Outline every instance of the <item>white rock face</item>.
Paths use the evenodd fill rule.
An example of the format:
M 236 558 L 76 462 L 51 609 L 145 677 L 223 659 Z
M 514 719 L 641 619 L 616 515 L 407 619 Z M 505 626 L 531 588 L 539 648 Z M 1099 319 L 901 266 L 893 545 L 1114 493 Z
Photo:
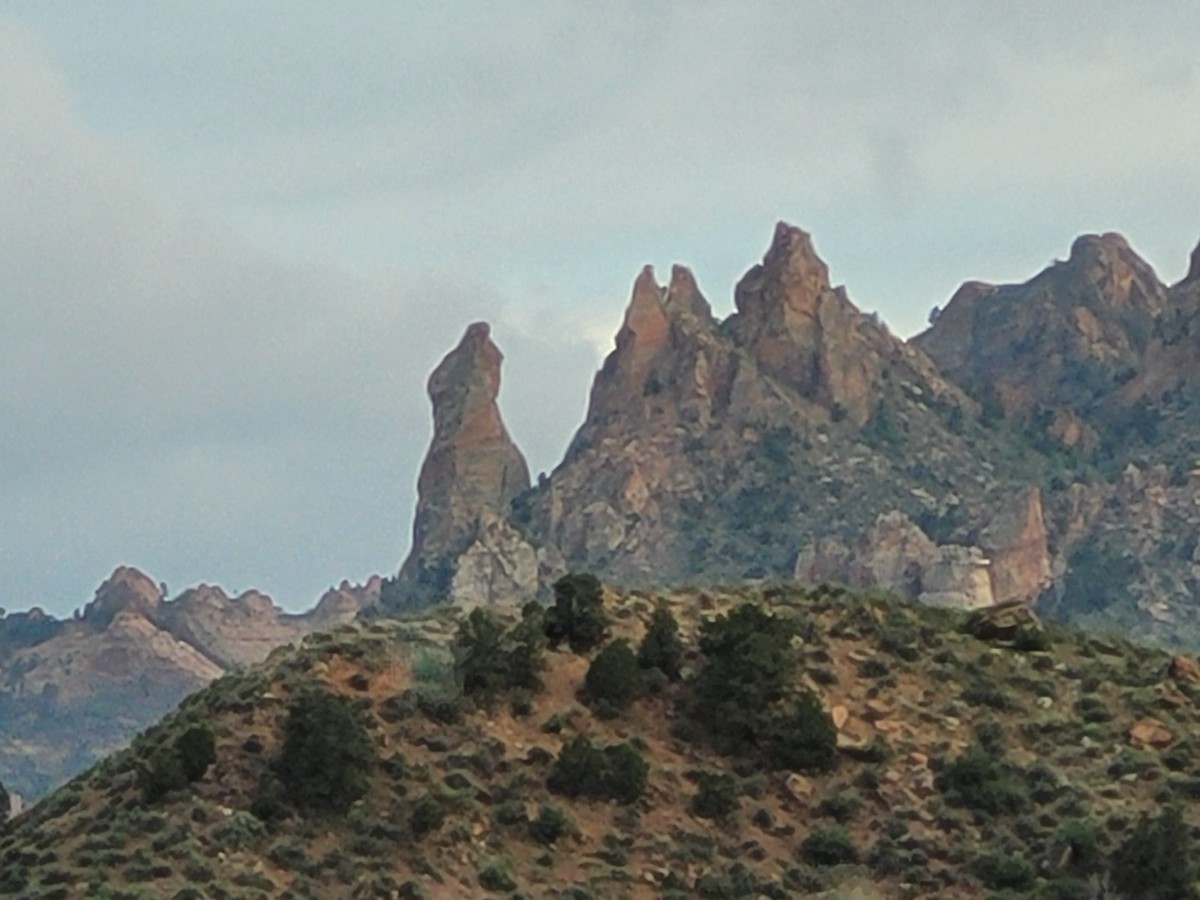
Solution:
M 955 545 L 938 546 L 920 528 L 901 512 L 894 510 L 879 516 L 853 548 L 834 538 L 822 539 L 799 553 L 794 573 L 796 579 L 808 583 L 839 582 L 858 589 L 881 588 L 929 605 L 973 610 L 998 603 L 993 587 L 995 579 L 994 564 L 979 547 Z
M 531 597 L 537 591 L 539 566 L 537 552 L 515 529 L 497 515 L 484 513 L 480 518 L 476 539 L 456 561 L 449 591 L 449 601 L 466 608 Z

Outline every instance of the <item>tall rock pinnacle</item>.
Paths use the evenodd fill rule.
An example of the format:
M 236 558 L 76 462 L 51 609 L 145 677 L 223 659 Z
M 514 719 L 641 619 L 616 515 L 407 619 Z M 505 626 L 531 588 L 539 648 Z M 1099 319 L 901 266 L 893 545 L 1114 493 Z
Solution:
M 500 384 L 501 352 L 491 340 L 487 323 L 470 324 L 458 346 L 445 357 L 429 378 L 428 391 L 433 407 L 434 435 L 420 472 L 412 549 L 399 574 L 400 584 L 423 585 L 438 591 L 448 590 L 455 573 L 455 561 L 476 542 L 482 531 L 502 526 L 512 500 L 530 486 L 527 464 L 505 428 L 496 401 Z
M 830 285 L 827 265 L 814 252 L 810 235 L 801 229 L 780 221 L 762 263 L 751 268 L 736 287 L 735 301 L 738 311 L 732 322 L 735 337 L 757 362 L 761 370 L 826 408 L 841 407 L 857 425 L 865 422 L 871 415 L 873 400 L 870 388 L 878 375 L 877 336 L 865 334 L 867 320 L 839 290 Z

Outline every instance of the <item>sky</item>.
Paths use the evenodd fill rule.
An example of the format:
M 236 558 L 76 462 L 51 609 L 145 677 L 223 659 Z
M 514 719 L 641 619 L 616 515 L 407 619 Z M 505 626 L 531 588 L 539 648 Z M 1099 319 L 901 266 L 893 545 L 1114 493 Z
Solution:
M 71 613 L 118 564 L 137 565 L 174 593 L 201 582 L 268 592 L 286 609 L 307 609 L 329 585 L 397 570 L 409 546 L 417 472 L 432 431 L 424 379 L 472 321 L 487 319 L 506 358 L 500 407 L 533 472 L 552 470 L 583 417 L 590 381 L 617 330 L 633 279 L 643 264 L 689 264 L 718 315 L 731 313 L 735 281 L 764 254 L 777 219 L 803 226 L 855 303 L 909 337 L 963 280 L 1023 281 L 1066 253 L 1078 233 L 1121 231 L 1168 283 L 1180 279 L 1200 234 L 1200 6 L 1186 2 L 801 2 L 417 2 L 413 0 L 207 0 L 203 3 L 0 0 L 0 607 Z

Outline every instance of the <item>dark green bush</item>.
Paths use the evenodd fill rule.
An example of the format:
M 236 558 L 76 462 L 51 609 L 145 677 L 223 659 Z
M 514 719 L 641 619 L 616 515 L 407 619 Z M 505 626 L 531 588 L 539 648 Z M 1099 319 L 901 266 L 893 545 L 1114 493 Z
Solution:
M 489 891 L 510 892 L 516 890 L 517 884 L 507 870 L 503 866 L 494 863 L 479 871 L 479 882 L 481 887 Z
M 547 786 L 553 792 L 571 797 L 585 796 L 600 799 L 612 799 L 622 803 L 633 803 L 643 794 L 647 783 L 649 767 L 639 751 L 628 742 L 600 748 L 595 746 L 584 735 L 578 735 L 563 746 L 548 777 Z
M 678 622 L 665 604 L 660 603 L 655 609 L 638 651 L 637 660 L 639 666 L 644 669 L 658 668 L 670 681 L 678 681 L 681 676 L 684 648 L 679 632 Z
M 456 642 L 458 660 L 457 667 L 464 694 L 489 706 L 500 693 L 522 691 L 529 695 L 542 689 L 541 673 L 545 667 L 542 610 L 536 603 L 524 608 L 522 620 L 509 631 L 505 630 L 501 622 L 491 610 L 482 607 L 474 609 L 460 624 Z
M 857 791 L 851 788 L 834 794 L 824 799 L 818 807 L 818 814 L 832 818 L 842 824 L 852 820 L 858 813 L 862 805 L 862 800 Z
M 441 827 L 445 820 L 447 813 L 446 804 L 435 796 L 425 795 L 415 803 L 410 816 L 410 826 L 415 835 L 420 837 Z
M 147 803 L 155 803 L 168 793 L 186 787 L 189 782 L 183 770 L 179 755 L 173 746 L 163 746 L 155 749 L 138 769 L 138 784 Z
M 175 748 L 179 756 L 183 774 L 190 783 L 201 779 L 216 759 L 216 746 L 214 733 L 211 727 L 205 724 L 195 724 L 188 727 L 176 740 Z
M 978 745 L 973 745 L 959 757 L 949 763 L 937 778 L 937 785 L 947 796 L 949 802 L 991 814 L 1014 813 L 1019 812 L 1028 804 L 1025 791 L 1012 775 L 1002 760 Z
M 858 861 L 858 852 L 848 831 L 840 826 L 814 828 L 800 844 L 800 856 L 804 861 L 817 866 L 828 866 L 854 863 Z
M 1103 860 L 1103 853 L 1099 843 L 1100 830 L 1096 823 L 1088 819 L 1077 819 L 1066 823 L 1061 827 L 1055 837 L 1055 843 L 1059 850 L 1058 856 L 1062 861 L 1063 872 L 1084 876 L 1089 875 L 1099 870 Z
M 1035 873 L 1032 865 L 1023 856 L 994 853 L 979 856 L 972 865 L 973 870 L 986 887 L 996 890 L 1006 889 L 1017 890 L 1026 890 L 1032 885 Z
M 696 816 L 707 819 L 720 819 L 729 816 L 739 808 L 740 804 L 738 784 L 734 776 L 728 773 L 715 774 L 703 773 L 698 780 L 698 790 L 690 802 L 690 810 Z
M 837 730 L 830 715 L 815 695 L 808 691 L 802 691 L 765 729 L 768 760 L 776 767 L 799 772 L 824 772 L 834 768 L 837 761 Z
M 585 653 L 603 642 L 608 630 L 608 617 L 603 608 L 603 588 L 600 582 L 593 574 L 567 574 L 554 584 L 555 604 L 545 612 L 544 633 L 551 647 L 556 648 L 565 641 L 575 653 Z
M 603 715 L 610 716 L 626 709 L 641 692 L 642 684 L 642 671 L 639 667 L 634 653 L 627 641 L 620 639 L 607 644 L 591 663 L 585 677 L 584 688 L 585 695 L 590 705 Z
M 291 802 L 302 812 L 321 813 L 342 813 L 367 791 L 370 767 L 375 754 L 363 714 L 352 700 L 331 692 L 321 684 L 310 684 L 300 689 L 289 704 L 280 756 L 274 763 L 273 770 Z
M 544 805 L 540 809 L 536 818 L 529 822 L 529 832 L 531 837 L 540 844 L 551 845 L 561 838 L 569 835 L 574 832 L 575 828 L 574 824 L 568 815 L 558 806 Z

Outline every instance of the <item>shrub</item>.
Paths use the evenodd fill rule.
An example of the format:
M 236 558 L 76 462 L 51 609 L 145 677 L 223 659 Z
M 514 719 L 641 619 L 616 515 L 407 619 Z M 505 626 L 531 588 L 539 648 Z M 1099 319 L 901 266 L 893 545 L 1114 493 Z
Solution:
M 768 757 L 775 766 L 799 772 L 820 772 L 834 769 L 837 759 L 837 730 L 828 711 L 826 711 L 817 697 L 809 691 L 803 691 L 774 721 L 768 731 Z
M 653 613 L 645 635 L 639 647 L 637 658 L 638 665 L 644 669 L 658 669 L 672 681 L 678 681 L 681 676 L 681 672 L 684 650 L 683 643 L 680 637 L 678 622 L 665 604 L 660 603 Z
M 563 746 L 547 779 L 547 787 L 553 792 L 570 797 L 584 796 L 599 799 L 612 799 L 622 803 L 631 803 L 640 798 L 647 784 L 649 767 L 639 751 L 628 742 L 601 748 L 593 746 L 587 737 L 579 735 Z
M 1194 900 L 1199 896 L 1194 885 L 1195 870 L 1191 861 L 1191 839 L 1189 830 L 1178 808 L 1169 807 L 1157 818 L 1142 817 L 1132 834 L 1112 853 L 1110 874 L 1112 884 L 1120 895 L 1131 900 Z
M 447 813 L 445 804 L 438 798 L 431 795 L 425 795 L 416 802 L 410 815 L 410 826 L 415 835 L 420 837 L 441 827 L 445 820 Z
M 608 618 L 603 608 L 603 589 L 601 583 L 593 574 L 568 574 L 558 580 L 553 587 L 555 598 L 554 606 L 547 610 L 544 620 L 544 633 L 551 647 L 556 649 L 564 640 L 576 654 L 587 652 L 603 641 L 608 631 Z
M 710 819 L 720 819 L 729 816 L 739 808 L 740 802 L 737 782 L 733 775 L 727 773 L 717 774 L 703 773 L 698 780 L 698 790 L 691 800 L 690 811 L 699 818 Z
M 216 758 L 215 747 L 215 736 L 211 727 L 206 724 L 196 724 L 188 727 L 176 740 L 175 746 L 185 778 L 191 783 L 203 777 Z
M 588 701 L 603 715 L 609 717 L 627 708 L 640 693 L 642 685 L 641 679 L 642 675 L 635 656 L 627 641 L 622 639 L 611 642 L 603 648 L 590 665 L 585 677 L 584 690 Z
M 858 792 L 852 788 L 838 792 L 828 797 L 822 801 L 818 808 L 818 814 L 830 817 L 843 824 L 854 818 L 861 808 L 862 804 L 861 798 Z
M 301 689 L 289 704 L 281 752 L 273 768 L 287 795 L 300 811 L 318 813 L 344 813 L 352 803 L 367 791 L 370 764 L 375 755 L 363 715 L 353 702 L 316 684 Z
M 848 831 L 839 825 L 832 827 L 819 827 L 812 830 L 800 844 L 800 855 L 804 861 L 817 866 L 828 866 L 858 862 L 858 852 Z
M 711 743 L 718 752 L 729 754 L 755 753 L 764 742 L 774 708 L 786 695 L 796 668 L 796 662 L 790 646 L 792 631 L 789 623 L 765 612 L 757 604 L 743 603 L 729 613 L 704 622 L 700 631 L 700 648 L 707 662 L 690 687 L 685 710 L 699 735 Z
M 1035 873 L 1031 864 L 1018 854 L 1011 855 L 992 853 L 978 857 L 971 867 L 986 887 L 996 890 L 1010 889 L 1015 890 L 1025 890 L 1032 885 Z
M 157 747 L 138 769 L 138 784 L 147 803 L 155 803 L 171 791 L 181 789 L 189 783 L 185 774 L 178 754 L 172 746 Z
M 1021 811 L 1026 806 L 1026 794 L 1019 784 L 1014 780 L 1001 759 L 978 745 L 974 745 L 947 765 L 937 780 L 938 788 L 947 794 L 949 802 L 991 814 L 1014 813 Z
M 547 845 L 554 844 L 557 840 L 574 832 L 575 828 L 574 824 L 568 815 L 558 806 L 542 805 L 536 818 L 529 822 L 529 832 L 531 837 L 539 843 Z
M 542 689 L 540 673 L 545 669 L 543 611 L 537 603 L 530 603 L 523 608 L 521 620 L 507 633 L 493 611 L 478 607 L 460 624 L 456 642 L 459 657 L 457 668 L 464 694 L 489 705 L 499 693 L 510 691 L 523 691 L 530 695 Z
M 493 862 L 479 872 L 479 883 L 482 888 L 491 891 L 510 892 L 516 890 L 517 884 L 505 868 L 499 864 Z
M 480 607 L 471 611 L 468 617 L 460 624 L 456 640 L 460 655 L 458 666 L 464 694 L 489 702 L 508 685 L 508 659 L 503 645 L 504 629 L 498 618 L 491 610 Z
M 1076 819 L 1064 824 L 1057 833 L 1055 841 L 1059 848 L 1064 870 L 1077 875 L 1090 875 L 1099 869 L 1103 856 L 1099 843 L 1099 829 L 1095 822 L 1087 819 Z

